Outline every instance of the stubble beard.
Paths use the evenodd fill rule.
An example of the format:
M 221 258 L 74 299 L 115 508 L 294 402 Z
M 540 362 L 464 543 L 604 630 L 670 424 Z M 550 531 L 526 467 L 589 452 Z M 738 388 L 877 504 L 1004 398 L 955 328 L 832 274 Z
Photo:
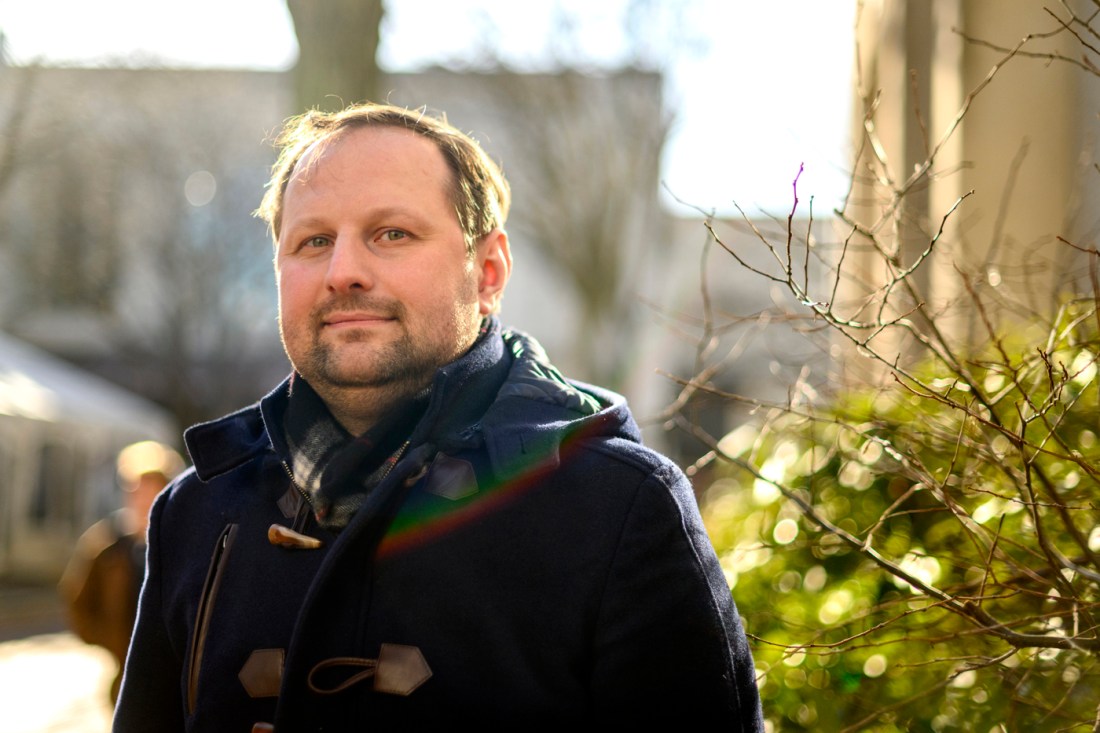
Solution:
M 429 386 L 437 370 L 462 354 L 476 335 L 476 325 L 471 335 L 457 313 L 452 323 L 434 324 L 430 333 L 417 338 L 410 332 L 406 309 L 400 302 L 360 296 L 329 302 L 311 311 L 307 328 L 308 346 L 297 360 L 292 358 L 293 366 L 329 404 L 350 407 L 366 397 L 376 405 L 396 401 L 421 391 Z M 351 330 L 335 339 L 325 340 L 323 321 L 327 314 L 341 309 L 365 311 L 391 318 L 393 322 L 383 329 L 397 328 L 397 338 L 387 338 L 388 334 Z M 282 324 L 284 348 L 287 344 L 286 324 Z
M 315 336 L 308 357 L 309 368 L 314 380 L 322 381 L 334 388 L 352 389 L 361 388 L 382 388 L 414 390 L 427 383 L 441 363 L 439 359 L 416 348 L 404 324 L 400 324 L 402 333 L 396 341 L 371 345 L 372 335 L 352 332 L 342 336 L 339 343 L 325 343 Z M 353 350 L 363 352 L 357 354 L 339 353 Z

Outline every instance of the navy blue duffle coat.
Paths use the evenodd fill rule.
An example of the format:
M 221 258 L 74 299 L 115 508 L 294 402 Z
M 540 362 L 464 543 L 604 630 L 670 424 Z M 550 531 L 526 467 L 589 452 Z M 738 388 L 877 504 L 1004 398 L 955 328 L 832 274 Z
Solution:
M 153 507 L 148 543 L 148 570 L 115 721 L 118 733 L 190 731 L 248 733 L 257 722 L 271 724 L 278 733 L 466 726 L 539 728 L 666 722 L 718 725 L 733 732 L 763 730 L 752 660 L 733 600 L 703 528 L 688 480 L 673 463 L 642 445 L 637 426 L 620 395 L 562 379 L 534 341 L 495 327 L 466 356 L 438 370 L 426 414 L 412 434 L 409 450 L 338 535 L 318 527 L 292 484 L 280 427 L 288 386 L 283 384 L 254 406 L 186 432 L 194 467 L 169 486 Z M 272 525 L 286 526 L 321 542 L 316 548 L 275 544 L 268 536 Z

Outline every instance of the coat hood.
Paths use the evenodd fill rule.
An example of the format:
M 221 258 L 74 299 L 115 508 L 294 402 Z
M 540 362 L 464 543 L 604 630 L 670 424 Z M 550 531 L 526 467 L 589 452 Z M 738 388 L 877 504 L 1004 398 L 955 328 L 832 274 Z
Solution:
M 502 341 L 511 359 L 508 376 L 481 420 L 489 454 L 495 471 L 505 475 L 514 472 L 519 463 L 528 462 L 537 455 L 549 469 L 557 466 L 564 446 L 583 439 L 618 437 L 634 443 L 641 443 L 640 430 L 629 411 L 625 398 L 614 392 L 565 378 L 549 361 L 540 344 L 533 338 L 517 331 L 504 331 Z

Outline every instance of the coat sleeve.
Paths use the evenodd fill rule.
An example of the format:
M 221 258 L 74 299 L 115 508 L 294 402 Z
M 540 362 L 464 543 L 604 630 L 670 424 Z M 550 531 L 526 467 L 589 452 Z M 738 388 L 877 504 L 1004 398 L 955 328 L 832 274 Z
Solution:
M 147 542 L 146 575 L 140 597 L 137 619 L 127 658 L 121 690 L 114 717 L 113 730 L 117 733 L 170 733 L 184 730 L 185 712 L 181 684 L 183 659 L 171 642 L 163 611 L 163 589 L 165 581 L 161 543 L 165 507 L 170 492 L 166 491 L 159 496 L 151 511 Z
M 624 721 L 713 723 L 727 730 L 756 733 L 764 730 L 751 655 L 730 591 L 704 529 L 689 482 L 679 469 L 664 463 L 641 484 L 625 520 L 603 593 L 594 649 L 593 702 L 601 718 L 621 726 Z

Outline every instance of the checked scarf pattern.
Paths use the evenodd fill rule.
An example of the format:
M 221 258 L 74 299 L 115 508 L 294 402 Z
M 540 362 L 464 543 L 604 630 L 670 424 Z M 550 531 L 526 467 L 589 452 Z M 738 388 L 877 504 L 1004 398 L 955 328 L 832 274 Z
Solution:
M 404 453 L 408 438 L 426 410 L 431 389 L 412 397 L 392 409 L 389 416 L 358 437 L 348 433 L 331 414 L 320 397 L 300 375 L 295 374 L 291 383 L 288 404 L 282 426 L 290 454 L 289 467 L 295 484 L 305 495 L 319 524 L 326 529 L 337 531 L 345 527 L 373 488 L 382 481 Z

